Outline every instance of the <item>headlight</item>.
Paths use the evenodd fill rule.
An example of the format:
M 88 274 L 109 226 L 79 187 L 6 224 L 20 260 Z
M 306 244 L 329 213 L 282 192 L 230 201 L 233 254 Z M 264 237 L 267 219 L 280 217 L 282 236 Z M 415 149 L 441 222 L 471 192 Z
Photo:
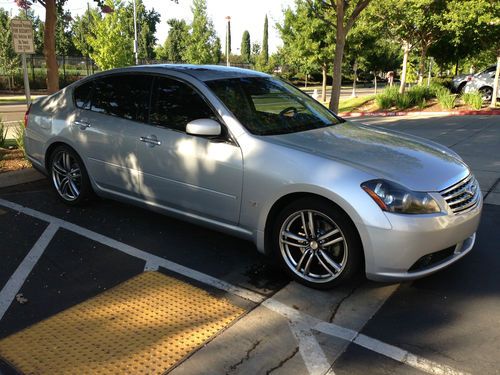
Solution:
M 390 212 L 408 214 L 424 214 L 440 212 L 441 210 L 436 201 L 428 193 L 411 191 L 402 186 L 395 183 L 384 180 L 372 180 L 364 183 L 361 186 L 380 207 L 382 210 Z

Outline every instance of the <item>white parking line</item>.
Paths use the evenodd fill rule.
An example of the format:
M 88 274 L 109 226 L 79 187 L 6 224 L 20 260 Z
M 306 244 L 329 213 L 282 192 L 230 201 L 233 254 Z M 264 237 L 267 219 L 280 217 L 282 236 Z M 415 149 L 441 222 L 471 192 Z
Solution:
M 1 320 L 30 273 L 42 255 L 51 240 L 59 228 L 57 224 L 50 223 L 41 236 L 34 245 L 33 247 L 20 264 L 16 270 L 11 276 L 3 288 L 0 292 L 0 320 Z
M 161 267 L 213 287 L 254 302 L 280 314 L 288 320 L 291 329 L 299 344 L 299 349 L 310 375 L 335 374 L 313 334 L 313 330 L 333 336 L 361 346 L 397 361 L 431 374 L 444 375 L 466 375 L 467 373 L 425 359 L 391 345 L 369 337 L 354 330 L 320 320 L 286 305 L 272 298 L 265 299 L 262 295 L 226 282 L 203 273 L 164 259 L 98 233 L 55 217 L 0 198 L 0 205 L 50 223 L 48 227 L 6 285 L 0 295 L 0 320 L 28 275 L 59 227 L 69 230 L 135 257 L 142 259 L 146 262 L 145 269 L 157 269 Z

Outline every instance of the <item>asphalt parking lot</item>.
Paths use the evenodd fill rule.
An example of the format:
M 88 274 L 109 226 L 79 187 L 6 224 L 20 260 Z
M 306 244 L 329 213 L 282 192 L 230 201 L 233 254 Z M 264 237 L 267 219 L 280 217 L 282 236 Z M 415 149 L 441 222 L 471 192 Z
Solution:
M 0 357 L 9 350 L 34 352 L 33 356 L 47 357 L 46 350 L 53 350 L 42 342 L 23 341 L 23 331 L 27 337 L 32 327 L 39 327 L 66 312 L 106 295 L 148 271 L 155 271 L 188 287 L 189 293 L 199 293 L 202 312 L 222 301 L 237 312 L 188 349 L 180 350 L 176 360 L 158 362 L 158 366 L 146 369 L 144 373 L 201 374 L 464 374 L 500 374 L 500 203 L 500 119 L 496 116 L 419 118 L 406 117 L 355 119 L 363 122 L 407 132 L 445 144 L 459 153 L 471 166 L 480 183 L 485 199 L 483 215 L 474 250 L 460 261 L 443 271 L 421 280 L 400 284 L 385 284 L 362 281 L 326 292 L 311 290 L 289 281 L 247 242 L 128 205 L 106 200 L 98 200 L 83 208 L 68 208 L 57 201 L 47 180 L 0 189 L 0 252 L 2 256 L 0 273 Z M 137 356 L 146 362 L 152 362 L 153 355 L 143 350 L 153 344 L 138 338 L 179 322 L 160 325 L 140 325 L 131 337 L 136 342 L 124 356 Z M 16 362 L 9 357 L 0 359 L 0 373 L 16 373 L 18 363 L 29 363 L 30 358 Z M 13 348 L 9 341 L 16 333 L 25 346 Z M 61 372 L 77 373 L 86 371 L 67 365 Z M 186 318 L 191 314 L 195 301 L 185 305 Z M 162 338 L 155 337 L 155 345 L 174 337 L 166 335 Z M 46 373 L 43 368 L 28 367 L 31 373 Z M 85 330 L 84 322 L 79 321 L 74 332 Z M 59 334 L 57 330 L 43 333 L 53 338 Z M 163 291 L 154 288 L 152 295 L 162 295 Z M 134 373 L 134 367 L 126 367 L 125 372 Z M 85 348 L 86 336 L 78 342 Z M 212 315 L 212 323 L 221 317 Z M 103 344 L 97 341 L 94 348 Z

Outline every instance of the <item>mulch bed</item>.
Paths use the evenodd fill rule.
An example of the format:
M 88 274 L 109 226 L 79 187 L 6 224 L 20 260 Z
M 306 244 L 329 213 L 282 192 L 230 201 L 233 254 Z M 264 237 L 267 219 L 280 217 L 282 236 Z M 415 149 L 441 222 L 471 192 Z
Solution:
M 0 173 L 18 170 L 27 168 L 31 167 L 31 163 L 27 160 L 24 157 L 22 150 L 16 149 L 8 149 L 0 148 Z

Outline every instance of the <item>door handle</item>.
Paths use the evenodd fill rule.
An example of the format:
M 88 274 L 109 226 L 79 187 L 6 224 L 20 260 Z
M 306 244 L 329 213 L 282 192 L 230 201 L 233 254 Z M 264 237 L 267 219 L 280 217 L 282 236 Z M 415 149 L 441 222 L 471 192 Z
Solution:
M 151 137 L 140 137 L 140 141 L 147 143 L 149 145 L 151 145 L 151 147 L 156 146 L 162 145 L 161 144 L 161 142 L 157 140 L 158 139 L 154 136 L 149 136 Z
M 81 130 L 85 130 L 87 128 L 91 127 L 91 124 L 88 122 L 84 121 L 80 121 L 76 120 L 78 121 L 74 121 L 74 125 L 79 126 Z

